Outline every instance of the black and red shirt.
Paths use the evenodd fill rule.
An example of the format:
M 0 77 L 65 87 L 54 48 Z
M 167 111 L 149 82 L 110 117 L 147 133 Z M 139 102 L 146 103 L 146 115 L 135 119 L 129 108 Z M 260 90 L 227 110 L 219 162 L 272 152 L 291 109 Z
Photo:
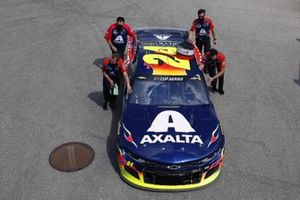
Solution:
M 210 32 L 213 28 L 214 30 L 214 25 L 211 19 L 207 17 L 205 17 L 203 21 L 199 20 L 198 18 L 194 20 L 190 29 L 190 31 L 195 31 L 195 35 L 196 39 L 202 39 L 206 38 L 210 36 Z
M 124 65 L 124 63 L 122 59 L 120 57 L 119 59 L 115 64 L 111 63 L 111 58 L 110 57 L 104 58 L 102 66 L 102 71 L 107 73 L 110 77 L 114 77 L 120 74 L 121 71 L 122 73 L 127 71 L 127 69 Z
M 210 60 L 210 54 L 208 51 L 205 56 L 205 63 L 212 62 L 211 64 L 213 64 L 215 66 L 220 67 L 221 72 L 223 69 L 224 71 L 226 66 L 225 63 L 226 58 L 225 56 L 222 52 L 218 52 L 217 57 L 218 58 L 214 61 Z
M 128 24 L 122 24 L 124 25 L 120 28 L 118 28 L 117 23 L 113 23 L 115 24 L 110 25 L 105 35 L 105 39 L 108 41 L 110 41 L 114 44 L 112 45 L 119 46 L 126 45 L 128 37 L 128 35 L 132 37 L 135 35 L 135 34 L 132 29 Z

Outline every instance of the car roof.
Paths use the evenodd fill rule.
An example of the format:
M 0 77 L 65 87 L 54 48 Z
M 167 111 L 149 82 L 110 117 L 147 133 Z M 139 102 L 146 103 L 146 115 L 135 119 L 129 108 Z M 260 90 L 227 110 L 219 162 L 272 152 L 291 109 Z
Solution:
M 183 29 L 167 28 L 162 29 L 160 28 L 150 28 L 146 29 L 134 29 L 137 34 L 140 42 L 137 54 L 138 54 L 137 64 L 136 71 L 136 76 L 145 78 L 149 77 L 160 76 L 172 76 L 183 77 L 187 78 L 194 77 L 198 74 L 201 73 L 199 69 L 195 59 L 190 60 L 182 57 L 178 58 L 176 54 L 178 44 L 187 41 L 188 36 L 188 32 Z

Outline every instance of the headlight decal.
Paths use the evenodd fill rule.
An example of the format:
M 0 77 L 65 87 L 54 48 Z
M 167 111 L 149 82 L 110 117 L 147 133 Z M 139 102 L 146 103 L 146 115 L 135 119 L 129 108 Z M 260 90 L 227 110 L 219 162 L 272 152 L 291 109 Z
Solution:
M 124 123 L 122 124 L 124 129 L 125 130 L 123 136 L 124 134 L 125 139 L 130 143 L 131 143 L 137 148 L 138 148 L 137 144 L 134 142 L 131 132 L 125 127 Z
M 118 149 L 119 153 L 118 152 L 118 157 L 119 161 L 123 164 L 125 164 L 126 160 L 124 158 L 124 154 L 123 149 L 122 151 L 119 147 Z
M 217 126 L 212 133 L 210 141 L 207 148 L 209 148 L 212 143 L 213 143 L 218 139 L 219 135 L 217 131 L 218 131 L 219 127 L 219 125 L 217 125 Z

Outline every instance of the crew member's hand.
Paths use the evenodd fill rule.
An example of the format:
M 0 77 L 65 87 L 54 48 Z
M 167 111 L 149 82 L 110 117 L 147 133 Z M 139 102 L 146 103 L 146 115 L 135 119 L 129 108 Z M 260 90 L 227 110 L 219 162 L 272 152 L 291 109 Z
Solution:
M 190 38 L 188 40 L 189 43 L 193 44 L 194 41 Z
M 113 88 L 114 86 L 114 81 L 110 80 L 109 79 L 110 87 Z
M 210 83 L 215 79 L 213 77 L 208 77 L 208 82 Z
M 118 52 L 118 49 L 113 45 L 111 46 L 113 51 L 116 52 Z
M 132 89 L 131 86 L 127 86 L 127 96 L 132 93 Z
M 213 41 L 214 45 L 216 45 L 216 40 L 218 39 L 214 38 Z
M 204 69 L 204 65 L 201 61 L 200 63 L 197 63 L 200 70 L 203 71 Z

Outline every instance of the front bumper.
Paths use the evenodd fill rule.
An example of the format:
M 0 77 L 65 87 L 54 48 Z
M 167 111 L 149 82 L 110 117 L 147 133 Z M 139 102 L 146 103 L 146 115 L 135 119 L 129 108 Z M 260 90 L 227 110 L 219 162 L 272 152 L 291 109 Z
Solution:
M 135 162 L 125 160 L 121 153 L 122 153 L 119 149 L 119 157 L 118 159 L 120 171 L 120 175 L 124 181 L 136 187 L 144 189 L 159 191 L 178 191 L 191 190 L 196 189 L 209 184 L 213 182 L 220 175 L 221 169 L 223 165 L 224 159 L 224 148 L 220 154 L 218 158 L 211 163 L 205 167 L 201 167 L 201 170 L 194 172 L 186 172 L 179 174 L 169 172 L 167 176 L 165 172 L 157 172 L 159 171 L 152 172 L 152 176 L 145 170 L 140 168 Z M 173 180 L 178 180 L 185 179 L 182 183 L 173 182 Z M 148 179 L 150 175 L 150 180 Z

